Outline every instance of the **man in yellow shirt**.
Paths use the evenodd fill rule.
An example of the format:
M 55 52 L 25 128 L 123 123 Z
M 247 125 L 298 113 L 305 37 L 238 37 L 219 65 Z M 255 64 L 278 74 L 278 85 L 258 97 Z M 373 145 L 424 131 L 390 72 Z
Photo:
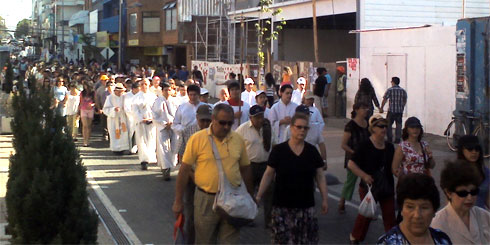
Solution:
M 215 143 L 221 159 L 225 175 L 231 184 L 238 186 L 241 182 L 242 177 L 247 187 L 248 192 L 253 196 L 250 164 L 247 154 L 244 140 L 235 132 L 231 130 L 234 120 L 234 112 L 232 107 L 226 104 L 219 104 L 214 107 L 212 118 L 212 122 L 209 128 L 198 132 L 191 136 L 188 142 L 184 153 L 180 170 L 177 178 L 175 200 L 172 208 L 177 217 L 183 211 L 183 196 L 192 168 L 195 167 L 195 171 L 194 178 L 196 186 L 196 190 L 194 202 L 194 221 L 197 244 L 237 244 L 239 236 L 239 230 L 230 224 L 222 217 L 213 211 L 212 208 L 218 187 L 219 183 L 219 175 L 209 136 L 211 136 Z

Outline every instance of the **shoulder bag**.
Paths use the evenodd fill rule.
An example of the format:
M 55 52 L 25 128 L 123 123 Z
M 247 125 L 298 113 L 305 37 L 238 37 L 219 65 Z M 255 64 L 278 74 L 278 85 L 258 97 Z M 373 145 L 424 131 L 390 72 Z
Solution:
M 258 209 L 256 204 L 253 199 L 247 191 L 247 190 L 242 178 L 240 185 L 236 187 L 229 182 L 224 173 L 222 161 L 212 136 L 208 136 L 211 143 L 219 174 L 219 184 L 218 191 L 216 194 L 213 206 L 214 211 L 227 219 L 228 223 L 236 227 L 243 226 L 253 221 L 257 215 Z

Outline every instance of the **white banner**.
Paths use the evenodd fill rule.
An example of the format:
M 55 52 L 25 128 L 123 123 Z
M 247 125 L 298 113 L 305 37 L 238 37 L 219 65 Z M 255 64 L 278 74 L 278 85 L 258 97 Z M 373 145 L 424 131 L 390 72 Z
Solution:
M 347 102 L 346 108 L 352 108 L 354 101 L 355 95 L 358 90 L 359 86 L 360 78 L 360 66 L 359 68 L 360 63 L 358 58 L 348 58 L 347 61 L 347 69 L 346 76 L 347 74 L 346 89 L 346 98 L 347 96 L 346 104 Z M 350 114 L 351 113 L 346 113 L 346 117 L 350 119 Z M 351 111 L 347 109 L 347 112 Z
M 221 62 L 195 61 L 192 61 L 192 67 L 197 66 L 202 73 L 204 78 L 203 85 L 205 88 L 209 90 L 210 96 L 218 97 L 221 88 L 226 88 L 226 85 L 216 85 L 216 83 L 222 83 L 230 79 L 228 75 L 232 72 L 236 74 L 240 74 L 240 64 L 225 64 Z M 245 78 L 247 77 L 249 66 L 243 63 L 243 70 L 242 72 Z

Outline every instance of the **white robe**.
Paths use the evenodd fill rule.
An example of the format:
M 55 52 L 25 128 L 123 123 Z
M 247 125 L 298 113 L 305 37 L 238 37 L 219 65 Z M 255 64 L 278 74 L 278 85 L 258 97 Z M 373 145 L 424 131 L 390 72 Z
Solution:
M 295 103 L 291 102 L 287 105 L 284 104 L 282 100 L 279 100 L 279 102 L 275 103 L 271 108 L 268 119 L 269 119 L 273 128 L 274 132 L 276 132 L 276 139 L 282 139 L 282 135 L 285 131 L 285 129 L 288 125 L 285 124 L 279 125 L 280 120 L 281 120 L 288 116 L 292 118 L 294 116 L 296 107 L 299 106 Z
M 175 167 L 177 162 L 176 151 L 177 138 L 175 132 L 170 128 L 165 128 L 171 123 L 173 123 L 174 119 L 174 115 L 172 114 L 170 102 L 162 96 L 159 96 L 156 100 L 152 107 L 153 118 L 156 126 L 157 138 L 157 145 L 156 149 L 157 157 L 157 162 L 161 169 L 166 169 Z
M 112 94 L 107 97 L 103 107 L 103 112 L 107 117 L 107 126 L 110 138 L 110 147 L 111 151 L 116 152 L 120 151 L 129 150 L 129 140 L 127 127 L 128 123 L 126 117 L 126 115 L 123 109 L 123 97 Z M 116 131 L 119 131 L 119 137 L 116 136 Z M 117 107 L 120 109 L 117 113 L 115 109 Z M 126 128 L 122 127 L 125 123 Z
M 129 92 L 123 95 L 122 94 L 123 100 L 123 109 L 126 115 L 128 123 L 127 127 L 128 129 L 128 135 L 130 147 L 132 147 L 132 137 L 134 136 L 135 132 L 136 123 L 134 117 L 132 110 L 133 98 L 134 100 L 135 94 L 132 93 L 134 92 Z
M 302 99 L 304 95 L 305 91 L 306 90 L 300 91 L 298 90 L 300 89 L 297 89 L 293 91 L 292 95 L 291 102 L 298 104 L 296 105 L 301 105 L 302 103 Z
M 240 122 L 239 123 L 238 119 L 234 119 L 234 123 L 232 126 L 232 130 L 236 130 L 240 125 L 248 121 L 249 121 L 249 114 L 250 106 L 247 102 L 243 102 L 243 107 L 242 105 L 240 110 L 239 107 L 240 106 L 232 106 L 233 109 L 235 113 L 239 111 L 239 109 L 242 113 L 240 118 Z M 230 105 L 228 101 L 226 101 L 223 103 Z
M 245 91 L 241 93 L 241 100 L 247 103 L 251 106 L 255 105 L 256 104 L 255 95 L 256 97 L 256 92 L 252 91 L 248 92 L 246 89 Z
M 179 106 L 179 107 L 176 112 L 175 115 L 174 121 L 172 125 L 172 128 L 179 136 L 185 128 L 196 121 L 196 113 L 197 109 L 200 105 L 204 105 L 206 103 L 200 102 L 196 105 L 194 105 L 188 102 L 187 102 Z
M 151 109 L 156 99 L 155 94 L 150 92 L 144 93 L 141 91 L 135 95 L 132 107 L 136 124 L 135 132 L 137 147 L 138 145 L 138 155 L 140 162 L 157 163 L 156 154 L 156 130 L 155 123 L 147 124 L 141 121 L 144 119 L 153 119 L 152 111 Z

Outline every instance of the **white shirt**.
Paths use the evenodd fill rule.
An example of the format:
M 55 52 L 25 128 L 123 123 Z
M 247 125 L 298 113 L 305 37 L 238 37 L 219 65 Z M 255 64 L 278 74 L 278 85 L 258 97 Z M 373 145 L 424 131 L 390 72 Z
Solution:
M 198 106 L 206 104 L 199 101 L 198 105 L 194 105 L 188 102 L 183 104 L 179 106 L 175 114 L 174 122 L 173 123 L 171 127 L 174 130 L 179 134 L 189 125 L 195 122 L 196 122 L 196 113 Z
M 66 107 L 66 115 L 73 115 L 77 114 L 80 102 L 80 98 L 79 94 L 77 95 L 71 95 L 69 92 L 67 96 Z
M 294 116 L 295 110 L 298 105 L 296 103 L 290 102 L 289 104 L 285 105 L 283 101 L 279 99 L 279 102 L 275 103 L 271 108 L 268 119 L 269 119 L 273 128 L 273 131 L 276 132 L 276 137 L 277 139 L 281 139 L 281 135 L 284 131 L 287 126 L 286 124 L 279 125 L 279 121 L 283 119 L 288 116 L 292 118 Z
M 234 119 L 234 123 L 232 126 L 232 130 L 236 130 L 240 125 L 248 121 L 249 121 L 249 114 L 250 106 L 247 102 L 243 102 L 243 104 L 239 110 L 239 106 L 232 106 L 233 109 L 235 113 L 239 111 L 240 110 L 242 113 L 240 118 L 240 122 L 238 122 L 238 119 Z M 230 105 L 228 101 L 226 101 L 223 103 Z
M 302 99 L 304 95 L 305 91 L 306 90 L 300 91 L 299 87 L 298 89 L 294 90 L 292 94 L 291 102 L 293 102 L 299 105 L 303 104 L 302 103 Z
M 312 106 L 310 108 L 309 106 L 310 113 L 311 111 L 310 118 L 310 124 L 317 125 L 318 125 L 319 129 L 321 129 L 322 132 L 325 125 L 325 123 L 322 116 L 320 112 L 316 107 Z
M 175 102 L 174 103 L 177 109 L 180 105 L 181 105 L 185 103 L 189 102 L 189 99 L 187 95 L 182 96 L 179 92 L 175 98 Z
M 255 95 L 256 97 L 256 92 L 252 91 L 252 89 L 249 93 L 246 89 L 245 91 L 241 93 L 241 100 L 247 103 L 251 106 L 255 105 L 256 104 Z
M 260 129 L 260 133 L 252 124 L 251 121 L 246 121 L 248 122 L 242 124 L 237 128 L 236 132 L 244 139 L 247 151 L 248 157 L 251 162 L 261 163 L 267 161 L 272 147 L 275 143 L 274 137 L 273 136 L 274 134 L 271 135 L 271 147 L 268 152 L 264 149 L 263 142 L 263 128 Z

